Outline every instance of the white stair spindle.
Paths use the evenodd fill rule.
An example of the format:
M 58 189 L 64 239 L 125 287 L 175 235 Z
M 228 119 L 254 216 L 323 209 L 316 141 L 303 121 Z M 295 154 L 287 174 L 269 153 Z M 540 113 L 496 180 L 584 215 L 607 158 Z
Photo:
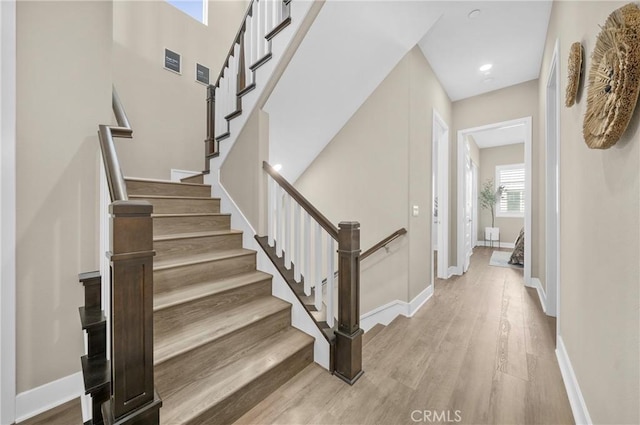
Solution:
M 274 198 L 275 192 L 275 188 L 276 182 L 268 175 L 268 184 L 267 199 L 268 197 L 267 226 L 268 244 L 270 247 L 274 247 L 274 239 L 275 231 L 274 227 L 275 212 L 274 214 L 275 202 Z
M 322 307 L 322 300 L 323 296 L 322 285 L 322 237 L 321 228 L 319 224 L 315 221 L 315 236 L 314 241 L 315 245 L 314 254 L 315 256 L 314 261 L 315 277 L 314 281 L 315 287 L 315 294 L 314 303 L 316 310 L 321 311 Z
M 299 283 L 301 282 L 301 269 L 302 265 L 301 250 L 301 216 L 301 208 L 297 201 L 294 205 L 294 248 L 293 252 L 294 272 L 294 280 Z
M 273 28 L 272 24 L 273 20 L 273 11 L 274 13 L 273 5 L 273 1 L 271 0 L 265 0 L 265 35 L 267 35 Z
M 285 257 L 284 261 L 284 265 L 287 270 L 291 269 L 291 217 L 291 198 L 289 194 L 285 192 L 284 199 L 284 206 L 285 210 L 284 219 L 285 223 L 284 224 L 285 241 L 284 248 L 284 253 Z
M 335 269 L 334 265 L 335 243 L 334 239 L 327 232 L 327 296 L 326 300 L 327 312 L 327 324 L 332 328 L 334 324 L 334 279 Z
M 304 215 L 304 235 L 303 239 L 304 251 L 304 292 L 308 297 L 311 293 L 311 284 L 312 280 L 311 273 L 311 225 L 310 216 L 305 210 Z
M 276 220 L 275 233 L 276 255 L 278 258 L 282 257 L 282 243 L 283 241 L 281 236 L 282 232 L 282 198 L 281 196 L 282 190 L 278 184 L 276 190 L 276 200 L 275 198 L 276 206 Z
M 257 53 L 257 61 L 261 60 L 265 53 L 263 40 L 266 33 L 265 30 L 265 1 L 258 1 L 258 13 L 257 44 L 258 49 Z

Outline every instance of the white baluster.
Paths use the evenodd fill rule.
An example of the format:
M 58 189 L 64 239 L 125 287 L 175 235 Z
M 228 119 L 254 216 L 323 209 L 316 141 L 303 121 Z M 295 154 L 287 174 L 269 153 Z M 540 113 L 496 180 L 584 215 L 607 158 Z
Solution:
M 245 34 L 243 38 L 244 47 L 245 53 L 245 66 L 246 86 L 250 85 L 253 81 L 252 73 L 251 72 L 250 67 L 253 63 L 252 46 L 253 42 L 252 33 L 253 35 L 252 17 L 248 16 L 245 25 Z
M 266 34 L 265 29 L 265 1 L 258 1 L 258 16 L 257 41 L 256 39 L 258 49 L 257 53 L 257 61 L 261 60 L 264 56 L 265 52 L 264 45 L 263 41 Z
M 274 198 L 275 192 L 275 188 L 276 182 L 268 175 L 268 189 L 267 196 L 268 200 L 267 223 L 268 245 L 273 248 L 274 244 L 274 238 L 275 232 L 274 225 L 275 213 L 274 215 L 275 202 Z
M 221 130 L 223 126 L 221 110 L 222 108 L 222 89 L 220 88 L 222 83 L 222 77 L 220 81 L 218 86 L 215 90 L 215 100 L 216 98 L 215 107 L 215 129 L 214 133 L 216 137 L 223 133 Z
M 274 9 L 274 13 L 273 28 L 277 27 L 282 21 L 282 0 L 274 0 L 273 3 Z
M 301 270 L 302 266 L 301 249 L 301 216 L 301 209 L 300 205 L 296 201 L 294 208 L 294 252 L 293 258 L 294 266 L 294 280 L 299 283 L 301 282 Z
M 282 232 L 282 200 L 281 195 L 282 191 L 281 187 L 277 184 L 276 193 L 276 219 L 275 234 L 276 254 L 278 258 L 282 257 L 282 243 L 283 241 L 281 236 Z
M 316 309 L 320 311 L 322 307 L 322 261 L 322 239 L 321 228 L 319 224 L 315 221 L 315 247 L 314 251 L 315 257 L 314 261 L 315 277 L 314 281 L 315 285 L 315 297 L 314 304 Z
M 273 20 L 273 1 L 271 0 L 265 0 L 265 35 L 267 35 L 273 28 L 272 24 Z
M 311 284 L 312 280 L 311 273 L 311 226 L 310 215 L 304 210 L 304 236 L 303 240 L 304 248 L 304 292 L 308 297 L 311 293 Z
M 291 198 L 289 194 L 285 192 L 284 199 L 285 215 L 285 219 L 284 230 L 285 236 L 284 255 L 285 253 L 284 264 L 286 269 L 289 270 L 291 269 L 291 209 Z
M 335 242 L 333 238 L 327 232 L 327 296 L 326 300 L 327 312 L 327 324 L 332 328 L 334 324 L 334 282 L 335 268 L 334 264 Z

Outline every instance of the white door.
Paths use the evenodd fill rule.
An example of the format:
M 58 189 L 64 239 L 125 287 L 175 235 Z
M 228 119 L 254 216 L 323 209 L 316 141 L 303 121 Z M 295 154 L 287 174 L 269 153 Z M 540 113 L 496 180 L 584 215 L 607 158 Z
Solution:
M 470 155 L 470 151 L 469 144 L 465 142 L 464 145 L 464 188 L 464 245 L 464 258 L 463 273 L 468 270 L 472 253 L 472 232 L 473 195 L 473 186 L 472 163 Z

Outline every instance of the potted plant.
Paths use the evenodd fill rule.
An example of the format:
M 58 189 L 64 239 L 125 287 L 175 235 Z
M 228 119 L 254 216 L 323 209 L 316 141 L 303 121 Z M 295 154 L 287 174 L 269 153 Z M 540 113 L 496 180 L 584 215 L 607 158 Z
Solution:
M 493 179 L 487 179 L 483 184 L 482 189 L 479 195 L 479 201 L 482 209 L 490 209 L 492 221 L 491 227 L 485 227 L 485 240 L 494 241 L 499 240 L 499 228 L 495 228 L 495 206 L 502 196 L 506 191 L 505 186 L 501 185 L 496 189 Z

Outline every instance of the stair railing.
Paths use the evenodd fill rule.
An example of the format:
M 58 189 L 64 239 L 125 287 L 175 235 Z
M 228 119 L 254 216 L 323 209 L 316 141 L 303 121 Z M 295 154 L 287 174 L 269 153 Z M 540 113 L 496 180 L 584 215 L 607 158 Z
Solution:
M 108 256 L 110 263 L 110 290 L 109 313 L 107 318 L 110 326 L 109 338 L 110 352 L 109 371 L 107 375 L 110 380 L 108 400 L 92 400 L 92 404 L 101 403 L 102 418 L 105 423 L 134 423 L 159 424 L 159 409 L 162 403 L 154 388 L 153 350 L 153 243 L 152 206 L 148 201 L 129 201 L 125 182 L 115 149 L 114 138 L 132 138 L 132 129 L 124 109 L 114 87 L 112 94 L 112 106 L 118 126 L 100 125 L 98 133 L 105 173 L 111 200 L 109 211 L 111 216 L 110 241 Z
M 313 288 L 315 308 L 320 311 L 326 305 L 326 319 L 328 326 L 334 328 L 335 341 L 334 358 L 334 373 L 343 380 L 352 385 L 362 374 L 362 338 L 363 330 L 359 327 L 360 305 L 360 227 L 359 222 L 343 221 L 336 227 L 268 163 L 264 161 L 263 168 L 268 176 L 267 234 L 269 246 L 275 247 L 277 257 L 284 257 L 285 268 L 289 269 L 294 268 L 294 278 L 297 283 L 303 282 L 305 295 L 310 296 Z M 338 265 L 338 290 L 336 295 L 334 277 Z M 327 276 L 327 283 L 323 289 L 323 276 Z M 337 311 L 337 323 L 334 322 Z
M 271 57 L 271 39 L 290 23 L 290 0 L 252 0 L 248 8 L 239 30 L 228 53 L 222 69 L 214 84 L 207 86 L 207 136 L 205 140 L 205 171 L 209 171 L 209 159 L 219 154 L 219 141 L 229 137 L 229 121 L 242 113 L 242 105 L 241 98 L 255 87 L 255 70 L 268 61 Z

